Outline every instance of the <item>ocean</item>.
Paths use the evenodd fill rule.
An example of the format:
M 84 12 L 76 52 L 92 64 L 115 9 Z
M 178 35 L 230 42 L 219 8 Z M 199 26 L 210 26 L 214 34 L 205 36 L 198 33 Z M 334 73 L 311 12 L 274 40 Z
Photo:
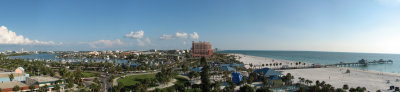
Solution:
M 227 50 L 223 51 L 216 52 L 218 53 L 235 53 L 253 56 L 263 57 L 277 59 L 294 61 L 303 62 L 307 62 L 316 64 L 320 64 L 324 65 L 329 64 L 334 64 L 342 62 L 357 62 L 361 59 L 365 59 L 369 61 L 377 60 L 381 59 L 386 60 L 392 60 L 393 62 L 394 63 L 384 64 L 370 64 L 367 66 L 352 66 L 352 68 L 356 68 L 364 70 L 370 70 L 379 71 L 383 72 L 396 73 L 400 74 L 400 54 L 388 54 L 366 53 L 360 53 L 338 52 L 328 52 L 306 51 L 273 51 L 253 50 Z

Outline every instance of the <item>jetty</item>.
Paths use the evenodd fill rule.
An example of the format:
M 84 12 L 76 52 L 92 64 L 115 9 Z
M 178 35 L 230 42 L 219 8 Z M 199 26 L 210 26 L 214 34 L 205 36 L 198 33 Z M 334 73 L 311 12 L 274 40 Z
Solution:
M 391 60 L 383 60 L 381 59 L 377 61 L 376 60 L 372 61 L 368 61 L 364 59 L 359 60 L 358 62 L 348 63 L 341 62 L 337 64 L 330 64 L 325 66 L 334 66 L 339 67 L 354 66 L 366 66 L 370 64 L 380 64 L 393 63 L 393 61 Z

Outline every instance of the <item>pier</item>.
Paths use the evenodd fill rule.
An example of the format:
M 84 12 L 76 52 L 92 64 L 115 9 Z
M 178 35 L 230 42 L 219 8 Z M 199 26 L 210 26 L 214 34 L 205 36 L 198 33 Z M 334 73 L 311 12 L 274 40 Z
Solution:
M 385 60 L 373 61 L 369 62 L 363 59 L 358 62 L 352 63 L 344 63 L 342 62 L 338 64 L 330 64 L 325 66 L 334 66 L 339 67 L 354 66 L 366 66 L 370 64 L 380 64 L 393 63 L 393 61 L 392 60 L 384 61 Z

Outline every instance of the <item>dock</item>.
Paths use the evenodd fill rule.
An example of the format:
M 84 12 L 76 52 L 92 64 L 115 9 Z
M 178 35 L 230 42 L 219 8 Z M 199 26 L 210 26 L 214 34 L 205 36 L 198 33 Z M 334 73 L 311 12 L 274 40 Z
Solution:
M 348 63 L 343 63 L 343 62 L 336 64 L 330 64 L 325 66 L 334 66 L 339 67 L 354 66 L 366 66 L 370 64 L 380 64 L 393 63 L 393 61 L 391 60 L 386 61 L 382 60 L 376 61 L 371 61 L 369 62 L 363 59 L 358 62 Z

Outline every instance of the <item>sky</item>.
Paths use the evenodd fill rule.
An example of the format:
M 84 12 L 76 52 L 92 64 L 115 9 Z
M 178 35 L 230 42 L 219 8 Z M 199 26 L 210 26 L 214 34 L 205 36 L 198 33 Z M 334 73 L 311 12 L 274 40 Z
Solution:
M 313 51 L 355 52 L 378 53 L 400 53 L 400 0 L 25 0 L 2 0 L 0 4 L 0 51 L 25 49 L 23 50 L 34 51 L 40 50 L 44 51 L 113 50 L 137 50 L 160 49 L 190 49 L 192 41 L 209 41 L 214 48 L 229 50 L 280 50 Z

